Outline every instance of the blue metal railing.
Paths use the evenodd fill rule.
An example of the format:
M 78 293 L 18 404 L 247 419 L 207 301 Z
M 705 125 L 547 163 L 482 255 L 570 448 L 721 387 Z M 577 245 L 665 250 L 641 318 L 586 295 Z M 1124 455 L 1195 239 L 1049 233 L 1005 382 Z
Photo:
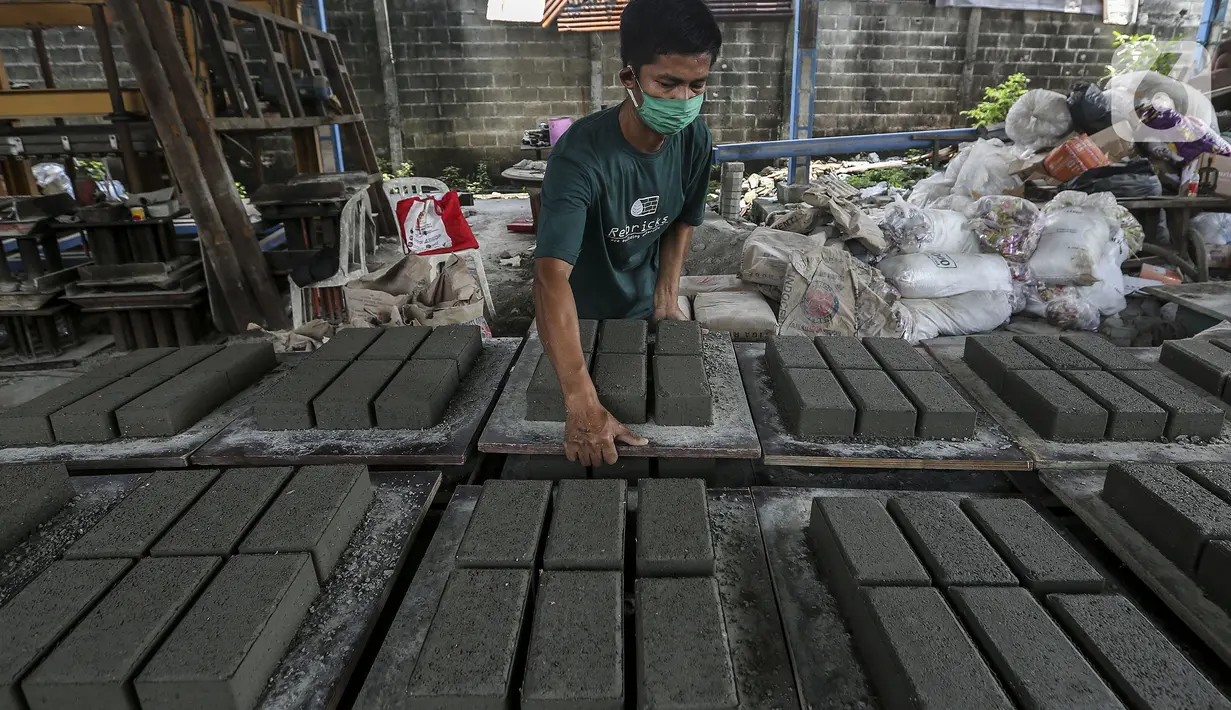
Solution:
M 902 151 L 914 148 L 923 149 L 931 147 L 933 143 L 950 144 L 975 140 L 979 136 L 976 128 L 938 130 L 828 137 L 719 145 L 714 148 L 714 164 L 743 160 L 762 160 L 808 156 L 844 155 L 875 151 Z

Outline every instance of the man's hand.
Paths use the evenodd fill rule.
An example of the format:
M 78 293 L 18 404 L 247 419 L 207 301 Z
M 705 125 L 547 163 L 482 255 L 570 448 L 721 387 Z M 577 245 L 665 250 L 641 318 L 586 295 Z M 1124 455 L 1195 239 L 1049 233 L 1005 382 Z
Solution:
M 685 321 L 690 320 L 686 314 L 681 310 L 678 303 L 678 299 L 656 306 L 651 318 L 651 323 L 657 323 L 664 320 L 670 320 Z
M 649 441 L 634 434 L 605 409 L 596 399 L 575 408 L 569 406 L 566 421 L 565 454 L 569 461 L 578 461 L 587 466 L 600 466 L 604 464 L 616 464 L 618 457 L 615 441 L 634 446 L 645 446 Z

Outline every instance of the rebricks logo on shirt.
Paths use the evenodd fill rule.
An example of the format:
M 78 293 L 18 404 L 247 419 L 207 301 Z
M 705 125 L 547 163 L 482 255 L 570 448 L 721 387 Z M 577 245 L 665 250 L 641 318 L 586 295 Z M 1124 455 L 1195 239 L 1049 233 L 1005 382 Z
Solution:
M 658 230 L 668 225 L 672 218 L 668 216 L 662 216 L 658 218 L 626 226 L 622 228 L 612 227 L 607 234 L 607 240 L 619 243 L 627 242 Z M 640 217 L 650 217 L 657 212 L 660 199 L 659 195 L 650 197 L 644 197 L 634 201 L 630 208 L 630 215 L 635 218 Z

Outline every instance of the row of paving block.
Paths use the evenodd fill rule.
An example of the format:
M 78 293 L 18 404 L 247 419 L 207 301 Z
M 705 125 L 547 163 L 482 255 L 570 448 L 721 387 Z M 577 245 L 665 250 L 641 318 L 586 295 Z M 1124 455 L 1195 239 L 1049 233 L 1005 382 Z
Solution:
M 813 500 L 809 536 L 826 578 L 852 631 L 857 650 L 885 708 L 1009 709 L 1023 707 L 1051 710 L 1130 707 L 1139 710 L 1231 707 L 1226 697 L 1178 647 L 1125 597 L 1109 591 L 1103 575 L 1029 504 L 1020 499 L 971 497 L 960 501 L 954 497 L 916 494 L 893 497 L 886 504 L 874 497 L 820 497 Z
M 701 325 L 694 321 L 664 321 L 658 324 L 652 359 L 648 354 L 648 326 L 645 320 L 581 320 L 579 330 L 586 367 L 592 369 L 592 377 L 599 400 L 622 423 L 645 423 L 652 411 L 654 423 L 666 426 L 706 426 L 712 422 L 712 394 L 705 369 Z M 539 358 L 527 388 L 526 419 L 533 421 L 565 421 L 566 415 L 563 393 L 555 369 L 545 351 Z
M 42 395 L 0 413 L 0 444 L 13 446 L 61 443 L 99 443 L 122 437 L 170 436 L 181 432 L 260 379 L 278 364 L 271 344 L 262 342 L 227 346 L 202 345 L 179 348 L 153 348 L 140 350 L 107 361 L 81 376 Z
M 1058 337 L 1041 335 L 1025 336 L 1000 335 L 967 337 L 963 360 L 1042 437 L 1055 440 L 1154 440 L 1179 437 L 1214 438 L 1221 434 L 1225 415 L 1222 407 L 1094 334 L 1071 334 Z
M 766 345 L 766 368 L 789 426 L 800 437 L 863 437 L 886 438 L 962 439 L 974 436 L 977 411 L 907 342 L 899 338 L 863 338 L 821 335 L 814 338 L 803 336 L 772 336 Z
M 264 430 L 291 430 L 315 428 L 337 430 L 371 429 L 426 429 L 437 425 L 458 388 L 482 354 L 482 329 L 472 325 L 450 325 L 433 328 L 415 326 L 343 329 L 303 361 L 260 398 L 254 407 L 257 428 Z
M 311 605 L 363 519 L 373 494 L 365 466 L 306 466 L 293 473 L 290 467 L 153 472 L 0 610 L 0 709 L 59 710 L 69 707 L 165 710 L 194 707 L 245 710 L 254 706 Z
M 1231 338 L 1214 338 L 1210 339 L 1192 339 L 1164 341 L 1160 351 L 1160 364 L 1166 366 L 1224 402 L 1231 403 L 1231 387 L 1227 386 L 1231 378 Z

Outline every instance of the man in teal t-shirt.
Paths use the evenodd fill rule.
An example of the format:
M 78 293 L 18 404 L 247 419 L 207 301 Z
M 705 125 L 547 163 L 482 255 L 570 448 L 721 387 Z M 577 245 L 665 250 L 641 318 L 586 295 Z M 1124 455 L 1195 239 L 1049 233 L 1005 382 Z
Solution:
M 702 222 L 712 159 L 712 141 L 709 129 L 699 117 L 709 72 L 721 46 L 721 32 L 704 0 L 631 0 L 622 14 L 620 32 L 623 67 L 619 76 L 628 97 L 617 107 L 583 118 L 572 126 L 554 147 L 544 182 L 535 256 L 534 293 L 538 331 L 563 388 L 567 412 L 565 451 L 568 458 L 589 465 L 614 464 L 617 458 L 615 442 L 644 446 L 645 440 L 631 433 L 600 404 L 580 349 L 578 319 L 686 319 L 678 306 L 679 276 L 695 227 Z

